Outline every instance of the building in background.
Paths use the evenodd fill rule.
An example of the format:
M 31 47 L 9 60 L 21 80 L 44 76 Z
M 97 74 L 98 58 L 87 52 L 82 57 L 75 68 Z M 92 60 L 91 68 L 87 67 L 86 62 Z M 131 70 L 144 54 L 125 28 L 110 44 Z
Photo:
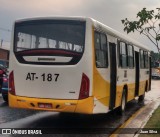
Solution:
M 0 59 L 7 60 L 9 60 L 9 49 L 8 48 L 0 47 Z

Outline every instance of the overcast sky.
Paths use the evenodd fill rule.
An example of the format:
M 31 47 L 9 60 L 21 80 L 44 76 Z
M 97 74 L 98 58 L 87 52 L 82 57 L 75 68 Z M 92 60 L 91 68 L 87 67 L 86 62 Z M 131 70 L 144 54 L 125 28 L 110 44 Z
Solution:
M 4 31 L 3 32 L 1 28 L 3 28 L 11 30 L 12 26 L 14 20 L 21 18 L 40 16 L 53 16 L 57 15 L 64 16 L 84 16 L 91 17 L 113 28 L 114 29 L 118 30 L 118 31 L 127 35 L 123 30 L 123 26 L 121 22 L 121 20 L 126 18 L 126 17 L 131 20 L 135 20 L 136 19 L 136 15 L 141 9 L 145 7 L 150 10 L 153 9 L 153 10 L 159 7 L 160 7 L 160 0 L 0 0 L 0 39 L 4 39 L 6 41 L 10 41 L 10 32 Z M 133 34 L 133 33 L 128 35 L 131 37 L 142 43 L 148 45 L 150 48 L 154 45 L 146 38 L 141 36 L 137 33 Z

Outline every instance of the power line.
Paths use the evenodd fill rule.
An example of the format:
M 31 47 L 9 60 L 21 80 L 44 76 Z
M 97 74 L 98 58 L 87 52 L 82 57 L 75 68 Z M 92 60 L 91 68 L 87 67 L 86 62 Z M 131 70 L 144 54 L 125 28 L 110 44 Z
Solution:
M 0 30 L 8 32 L 12 32 L 11 31 L 10 29 L 2 28 L 0 26 Z

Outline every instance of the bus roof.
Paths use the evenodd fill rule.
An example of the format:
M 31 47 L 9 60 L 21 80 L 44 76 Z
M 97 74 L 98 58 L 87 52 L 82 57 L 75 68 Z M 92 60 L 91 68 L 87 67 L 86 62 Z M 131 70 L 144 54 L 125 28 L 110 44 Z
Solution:
M 108 34 L 113 36 L 123 41 L 133 45 L 139 48 L 146 49 L 144 50 L 151 51 L 151 49 L 145 45 L 144 45 L 140 43 L 135 40 L 134 40 L 123 34 L 117 31 L 102 23 L 94 19 L 89 17 L 85 17 L 69 16 L 65 17 L 61 16 L 51 16 L 49 17 L 37 17 L 27 18 L 16 20 L 15 22 L 27 21 L 32 20 L 43 20 L 47 19 L 51 20 L 49 19 L 53 20 L 51 19 L 66 20 L 72 20 L 87 21 L 92 21 L 93 25 L 98 28 L 104 28 L 102 29 L 106 31 L 105 32 L 109 33 Z
M 108 26 L 105 25 L 100 22 L 93 19 L 92 19 L 94 23 L 95 26 L 97 27 L 101 26 L 99 27 L 103 27 L 103 30 L 104 28 L 106 32 L 111 35 L 119 39 L 120 40 L 121 40 L 128 43 L 129 44 L 133 45 L 139 48 L 144 49 L 148 51 L 150 51 L 152 50 L 148 47 L 142 44 L 135 40 L 134 40 L 127 36 L 113 29 Z

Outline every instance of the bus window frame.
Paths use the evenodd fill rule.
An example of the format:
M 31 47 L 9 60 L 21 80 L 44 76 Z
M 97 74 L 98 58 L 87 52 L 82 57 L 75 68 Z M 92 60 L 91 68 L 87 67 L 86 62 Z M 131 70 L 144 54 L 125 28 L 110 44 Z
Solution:
M 95 56 L 95 60 L 96 68 L 108 68 L 109 64 L 108 58 L 109 60 L 108 56 L 108 41 L 106 33 L 100 31 L 95 29 L 94 32 L 94 44 Z M 101 35 L 105 36 L 106 42 L 106 47 L 107 45 L 106 49 L 107 49 L 106 51 L 107 56 L 106 54 L 106 66 L 102 66 L 102 67 L 97 65 L 96 60 L 97 62 L 96 55 L 96 48 L 95 37 L 95 33 L 98 33 L 100 36 L 100 51 L 106 52 L 105 51 L 105 50 L 102 50 L 101 47 L 102 46 L 101 43 Z
M 144 57 L 144 68 L 147 69 L 149 68 L 149 56 L 147 51 L 143 51 Z M 147 61 L 146 63 L 146 58 L 147 57 Z M 147 63 L 147 65 L 145 64 Z M 146 56 L 145 56 L 145 55 L 146 55 Z
M 118 55 L 119 59 L 118 58 L 119 61 L 119 65 L 118 63 L 119 68 L 126 69 L 128 68 L 128 50 L 126 42 L 119 40 L 118 43 L 118 49 L 117 47 L 118 51 Z M 122 64 L 122 59 L 121 48 L 121 44 L 119 43 L 124 43 L 125 44 L 126 58 L 126 67 L 123 67 Z
M 144 54 L 144 50 L 143 49 L 139 49 L 139 55 L 140 65 L 140 69 L 145 69 L 145 63 Z M 142 65 L 142 58 L 140 57 L 143 57 L 143 68 Z M 143 54 L 143 55 L 142 56 L 142 54 Z
M 14 30 L 13 45 L 14 43 L 13 51 L 18 61 L 19 62 L 23 64 L 41 65 L 74 65 L 78 64 L 81 60 L 83 55 L 84 55 L 86 40 L 86 21 L 70 20 L 47 20 L 49 19 L 42 20 L 36 19 L 38 20 L 29 20 L 22 22 L 15 22 L 14 26 Z M 30 25 L 34 25 L 38 24 L 42 25 L 43 24 L 55 24 L 60 23 L 64 24 L 61 22 L 63 22 L 70 25 L 82 25 L 83 27 L 84 32 L 83 41 L 83 48 L 82 52 L 79 52 L 71 51 L 63 49 L 49 48 L 50 49 L 44 48 L 38 48 L 26 50 L 21 51 L 17 51 L 17 43 L 16 39 L 17 33 L 16 28 L 20 26 Z M 72 54 L 70 55 L 66 54 L 67 55 L 61 55 L 67 57 L 72 57 L 74 58 L 69 62 L 33 62 L 24 60 L 23 56 L 41 56 L 42 53 L 39 52 L 39 55 L 37 52 L 35 55 L 34 51 L 36 51 L 37 50 L 41 51 L 48 50 L 53 50 L 58 51 L 63 50 L 65 52 L 69 52 Z M 44 53 L 43 56 L 53 56 L 52 54 Z M 25 55 L 27 54 L 25 53 L 33 53 L 30 51 L 33 51 L 34 54 Z M 58 52 L 55 56 L 61 56 Z M 73 55 L 75 56 L 73 57 L 74 56 L 70 56 Z
M 134 52 L 134 46 L 130 44 L 127 44 L 127 54 L 128 58 L 127 56 L 128 60 L 128 68 L 130 69 L 134 69 L 135 67 Z M 128 55 L 129 51 L 129 47 L 132 47 L 132 51 L 133 59 L 133 64 L 132 65 L 134 66 L 130 66 L 129 59 L 129 53 Z

